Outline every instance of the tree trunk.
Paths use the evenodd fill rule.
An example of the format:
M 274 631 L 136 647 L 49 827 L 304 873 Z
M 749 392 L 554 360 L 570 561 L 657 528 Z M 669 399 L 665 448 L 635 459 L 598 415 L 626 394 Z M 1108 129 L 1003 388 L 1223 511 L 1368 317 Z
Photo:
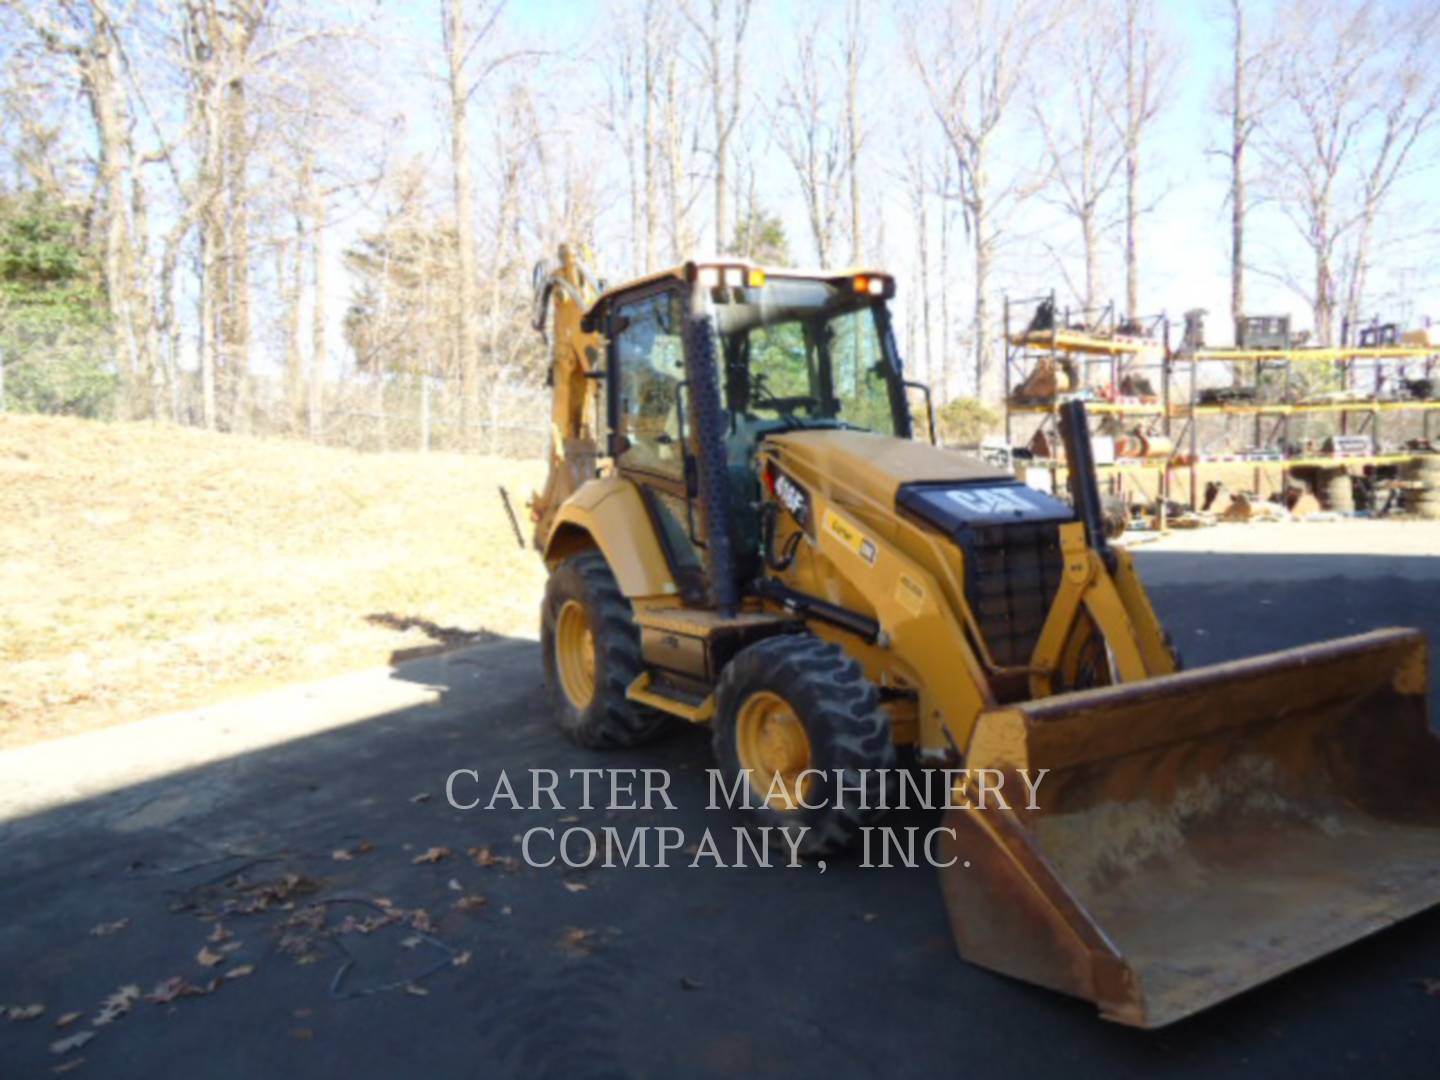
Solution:
M 133 262 L 134 272 L 131 277 L 129 307 L 135 334 L 139 380 L 146 393 L 147 405 L 146 414 L 154 420 L 163 415 L 163 389 L 157 376 L 160 351 L 159 330 L 156 319 L 154 289 L 155 272 L 149 235 L 148 202 L 142 178 L 137 170 L 132 178 Z
M 205 428 L 212 431 L 216 430 L 216 360 L 217 356 L 216 311 L 216 298 L 219 291 L 216 270 L 216 231 L 208 214 L 202 229 L 200 256 L 200 300 L 201 322 L 200 359 L 202 421 Z
M 644 258 L 642 270 L 646 275 L 655 269 L 657 260 L 656 241 L 658 225 L 657 190 L 657 170 L 655 160 L 656 133 L 654 116 L 658 87 L 657 74 L 658 52 L 655 40 L 655 23 L 658 0 L 647 0 L 644 10 L 643 35 L 643 144 L 642 151 L 644 174 Z
M 931 322 L 931 296 L 928 240 L 929 236 L 927 202 L 922 175 L 917 181 L 916 201 L 918 254 L 920 265 L 920 304 L 922 312 L 922 332 L 926 383 L 934 383 L 933 344 Z
M 1094 207 L 1086 207 L 1081 214 L 1081 223 L 1084 263 L 1085 294 L 1083 300 L 1083 307 L 1088 311 L 1093 311 L 1098 305 L 1098 235 Z
M 312 162 L 307 161 L 303 171 L 305 180 L 310 221 L 313 286 L 312 309 L 312 347 L 307 412 L 309 437 L 313 441 L 323 441 L 323 397 L 325 369 L 329 354 L 327 304 L 327 273 L 325 249 L 326 210 L 323 198 L 319 191 Z
M 475 196 L 470 161 L 468 129 L 468 92 L 464 72 L 466 44 L 463 0 L 446 0 L 445 20 L 448 49 L 448 81 L 450 97 L 451 152 L 456 214 L 456 233 L 458 281 L 457 298 L 460 363 L 461 423 L 463 446 L 468 449 L 473 447 L 477 427 L 479 346 L 476 318 L 478 314 L 478 288 L 476 267 L 475 220 Z
M 127 212 L 130 200 L 127 183 L 132 164 L 129 152 L 129 120 L 119 60 L 113 39 L 114 29 L 105 3 L 92 2 L 93 36 L 80 64 L 82 81 L 96 128 L 98 159 L 98 186 L 103 198 L 103 267 L 111 326 L 119 347 L 122 416 L 129 418 L 136 414 L 139 374 L 135 335 L 130 313 L 131 279 L 134 271 L 132 241 Z
M 851 250 L 850 254 L 851 264 L 857 266 L 862 265 L 863 253 L 860 183 L 858 166 L 860 145 L 858 91 L 860 49 L 859 36 L 860 0 L 850 0 L 847 11 L 845 122 L 850 211 Z
M 727 233 L 726 228 L 728 209 L 727 173 L 729 129 L 729 113 L 726 105 L 720 41 L 721 0 L 711 0 L 713 34 L 709 39 L 712 101 L 715 135 L 714 211 L 715 251 L 721 253 L 727 250 Z
M 955 357 L 955 332 L 951 321 L 950 298 L 950 230 L 952 209 L 949 203 L 950 179 L 950 164 L 947 157 L 940 206 L 940 256 L 939 275 L 940 299 L 940 362 L 941 374 L 938 388 L 938 399 L 942 405 L 951 399 Z
M 1343 313 L 1344 322 L 1353 330 L 1361 323 L 1370 252 L 1377 210 L 1372 204 L 1367 202 L 1357 227 L 1354 255 L 1354 264 L 1349 276 Z
M 309 429 L 302 329 L 302 308 L 305 279 L 305 232 L 303 218 L 297 214 L 295 236 L 289 244 L 282 244 L 280 264 L 276 271 L 285 312 L 285 335 L 286 343 L 285 366 L 286 414 L 288 428 L 293 435 Z M 284 265 L 286 254 L 290 256 L 288 266 Z
M 1126 314 L 1133 319 L 1139 316 L 1138 240 L 1140 150 L 1139 143 L 1145 103 L 1141 100 L 1136 81 L 1137 69 L 1136 47 L 1138 10 L 1138 0 L 1126 0 L 1125 19 L 1126 132 L 1125 153 L 1126 226 L 1125 237 Z
M 1323 347 L 1329 347 L 1335 344 L 1334 333 L 1334 320 L 1333 273 L 1331 256 L 1328 247 L 1329 227 L 1327 210 L 1317 218 L 1316 229 L 1317 240 L 1314 246 L 1315 266 L 1315 294 L 1313 306 L 1313 322 L 1318 344 Z
M 1232 323 L 1237 324 L 1244 314 L 1244 221 L 1246 209 L 1246 193 L 1244 163 L 1249 118 L 1246 110 L 1244 10 L 1241 0 L 1232 0 L 1232 16 L 1234 21 L 1233 60 L 1232 133 L 1231 240 L 1232 244 L 1230 273 Z
M 248 152 L 245 124 L 245 95 L 242 81 L 236 77 L 227 84 L 224 98 L 225 200 L 229 207 L 226 258 L 228 291 L 224 321 L 225 335 L 224 351 L 226 376 L 228 381 L 230 431 L 249 432 L 248 369 L 250 334 L 250 282 L 248 217 L 249 199 L 246 171 Z

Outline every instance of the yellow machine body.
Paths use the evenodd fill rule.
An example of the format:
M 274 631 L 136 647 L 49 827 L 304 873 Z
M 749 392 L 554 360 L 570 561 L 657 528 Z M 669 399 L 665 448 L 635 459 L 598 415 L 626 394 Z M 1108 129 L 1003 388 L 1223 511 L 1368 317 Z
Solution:
M 896 742 L 912 745 L 920 761 L 965 766 L 972 786 L 979 771 L 1040 777 L 1036 805 L 948 810 L 942 885 L 960 954 L 979 965 L 1094 1001 L 1110 1019 L 1147 1028 L 1170 1023 L 1440 901 L 1440 745 L 1428 728 L 1426 641 L 1414 630 L 1388 630 L 1182 672 L 1127 552 L 1101 549 L 1078 520 L 1056 526 L 1059 578 L 1048 592 L 1030 655 L 1001 661 L 972 597 L 970 555 L 954 538 L 896 504 L 904 485 L 1011 481 L 991 466 L 918 441 L 834 428 L 769 433 L 750 460 L 763 502 L 775 502 L 777 477 L 805 493 L 804 511 L 776 507 L 768 547 L 793 556 L 769 575 L 780 587 L 854 616 L 861 628 L 787 604 L 775 591 L 747 595 L 728 616 L 680 598 L 655 522 L 634 482 L 601 457 L 596 474 L 540 514 L 537 543 L 551 568 L 582 549 L 603 552 L 641 627 L 700 638 L 748 619 L 749 629 L 804 630 L 841 646 L 880 690 Z M 630 687 L 630 699 L 696 723 L 715 716 L 715 698 L 671 702 L 644 673 Z

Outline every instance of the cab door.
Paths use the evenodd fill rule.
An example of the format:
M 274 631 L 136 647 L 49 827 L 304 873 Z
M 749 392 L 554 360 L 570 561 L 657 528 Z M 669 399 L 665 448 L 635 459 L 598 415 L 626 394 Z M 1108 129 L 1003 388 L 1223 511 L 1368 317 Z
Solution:
M 610 449 L 619 473 L 639 486 L 683 598 L 692 603 L 702 603 L 706 592 L 702 564 L 696 550 L 698 540 L 693 478 L 693 452 L 687 426 L 687 391 L 684 335 L 686 308 L 683 290 L 669 284 L 617 300 L 608 317 Z

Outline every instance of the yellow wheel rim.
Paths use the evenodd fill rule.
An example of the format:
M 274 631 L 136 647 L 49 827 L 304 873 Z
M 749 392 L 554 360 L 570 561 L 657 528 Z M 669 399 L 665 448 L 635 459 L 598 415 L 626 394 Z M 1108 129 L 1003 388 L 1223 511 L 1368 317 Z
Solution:
M 567 600 L 561 608 L 556 621 L 554 643 L 556 668 L 562 689 L 570 704 L 578 710 L 584 710 L 590 703 L 595 693 L 595 652 L 593 636 L 584 606 L 576 600 Z
M 781 696 L 768 691 L 757 691 L 748 697 L 740 706 L 736 726 L 737 749 L 741 767 L 749 771 L 750 783 L 771 808 L 784 811 L 797 810 L 814 776 L 800 776 L 811 767 L 811 746 L 805 730 L 794 710 Z

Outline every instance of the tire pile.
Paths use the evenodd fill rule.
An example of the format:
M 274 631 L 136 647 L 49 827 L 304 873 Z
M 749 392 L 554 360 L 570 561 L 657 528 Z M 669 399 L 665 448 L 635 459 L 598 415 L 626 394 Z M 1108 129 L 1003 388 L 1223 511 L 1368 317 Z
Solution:
M 1408 478 L 1418 486 L 1406 490 L 1404 497 L 1404 507 L 1407 512 L 1423 520 L 1440 520 L 1440 454 L 1431 454 L 1420 457 L 1408 466 Z

